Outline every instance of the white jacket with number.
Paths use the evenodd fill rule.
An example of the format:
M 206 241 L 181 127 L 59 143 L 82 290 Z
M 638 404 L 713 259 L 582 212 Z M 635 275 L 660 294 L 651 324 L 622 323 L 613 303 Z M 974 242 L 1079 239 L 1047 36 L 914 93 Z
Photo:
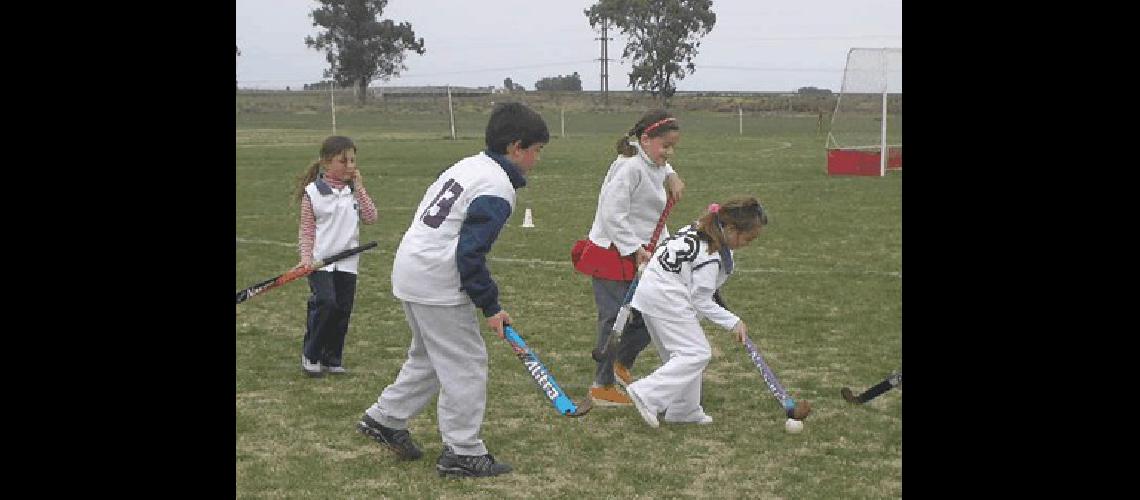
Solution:
M 400 300 L 431 305 L 458 305 L 471 303 L 471 299 L 461 288 L 461 280 L 457 260 L 457 246 L 461 238 L 461 230 L 468 216 L 468 210 L 473 201 L 482 196 L 491 196 L 503 199 L 509 204 L 508 213 L 513 210 L 517 194 L 508 176 L 495 160 L 483 153 L 463 158 L 443 172 L 427 190 L 413 215 L 412 220 L 397 249 L 391 276 L 392 292 Z
M 695 226 L 691 224 L 682 228 L 663 242 L 656 250 L 643 273 L 630 304 L 642 313 L 653 317 L 698 320 L 703 317 L 726 329 L 731 329 L 740 321 L 739 317 L 714 302 L 712 295 L 730 278 L 719 252 L 708 254 L 708 242 L 698 236 Z M 731 257 L 733 251 L 727 250 Z

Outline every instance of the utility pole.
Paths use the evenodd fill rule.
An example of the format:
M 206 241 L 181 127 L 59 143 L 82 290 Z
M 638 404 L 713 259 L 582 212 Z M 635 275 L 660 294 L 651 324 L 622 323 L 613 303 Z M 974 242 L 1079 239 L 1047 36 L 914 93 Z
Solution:
M 608 42 L 611 38 L 608 37 L 608 24 L 607 20 L 603 18 L 601 22 L 601 38 L 594 38 L 601 41 L 601 56 L 599 60 L 601 64 L 600 89 L 603 94 L 604 104 L 608 107 L 609 74 L 608 71 Z

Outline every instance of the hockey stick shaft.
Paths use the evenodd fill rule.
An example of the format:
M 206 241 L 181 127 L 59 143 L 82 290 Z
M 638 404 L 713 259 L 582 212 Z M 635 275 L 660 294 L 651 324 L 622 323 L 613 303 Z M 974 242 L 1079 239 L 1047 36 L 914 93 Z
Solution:
M 796 412 L 801 410 L 797 401 L 788 395 L 786 390 L 766 362 L 755 344 L 747 334 L 743 334 L 743 343 L 753 363 L 760 372 L 769 390 L 778 401 L 790 418 L 804 419 L 810 412 L 810 405 L 797 416 Z M 727 306 L 718 289 L 713 295 L 714 302 L 727 310 Z
M 892 374 L 882 381 L 858 395 L 855 399 L 858 404 L 862 404 L 875 398 L 893 388 L 901 384 L 902 378 L 902 371 Z
M 771 393 L 778 399 L 782 406 L 786 404 L 785 402 L 788 398 L 787 392 L 779 381 L 766 362 L 749 336 L 744 335 L 744 345 L 752 361 L 760 372 Z
M 504 338 L 512 347 L 516 354 L 539 388 L 559 413 L 563 415 L 574 415 L 578 413 L 578 408 L 557 383 L 554 377 L 512 326 L 506 325 L 504 329 Z
M 237 292 L 236 297 L 236 303 L 239 304 L 255 296 L 305 276 L 320 268 L 345 258 L 378 246 L 378 241 L 373 241 L 366 244 L 331 255 L 314 263 L 308 267 L 294 269 L 275 277 L 258 283 Z
M 635 277 L 625 295 L 606 342 L 602 344 L 601 352 L 603 355 L 618 342 L 631 314 L 631 302 L 642 274 L 649 261 L 647 261 L 638 267 Z M 666 220 L 676 201 L 672 197 L 668 197 L 664 208 L 652 234 L 647 250 L 651 256 L 655 249 Z

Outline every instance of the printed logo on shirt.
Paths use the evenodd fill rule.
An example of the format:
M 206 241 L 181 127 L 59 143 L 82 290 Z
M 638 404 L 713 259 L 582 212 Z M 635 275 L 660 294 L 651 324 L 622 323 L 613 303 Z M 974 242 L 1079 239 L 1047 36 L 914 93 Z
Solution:
M 700 247 L 700 242 L 697 231 L 691 226 L 670 236 L 663 244 L 663 250 L 658 257 L 658 262 L 664 269 L 674 273 L 679 273 L 684 262 L 691 262 L 697 258 Z

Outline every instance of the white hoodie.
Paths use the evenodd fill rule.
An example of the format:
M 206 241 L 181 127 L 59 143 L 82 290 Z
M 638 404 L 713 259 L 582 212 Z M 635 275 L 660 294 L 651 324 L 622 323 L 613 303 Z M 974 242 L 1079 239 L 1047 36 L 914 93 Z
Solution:
M 675 170 L 668 163 L 659 167 L 654 164 L 636 141 L 631 141 L 638 154 L 630 157 L 618 156 L 611 165 L 606 175 L 601 188 L 594 220 L 588 236 L 593 243 L 606 249 L 613 243 L 621 255 L 629 255 L 635 252 L 639 246 L 648 243 L 666 203 L 665 178 Z M 661 235 L 669 234 L 666 228 Z
M 655 251 L 639 281 L 631 305 L 642 313 L 651 316 L 661 318 L 699 319 L 703 317 L 730 331 L 739 321 L 739 317 L 714 302 L 711 296 L 731 277 L 719 252 L 708 253 L 708 242 L 700 238 L 694 225 L 687 225 L 667 239 Z M 732 256 L 730 248 L 727 253 Z

